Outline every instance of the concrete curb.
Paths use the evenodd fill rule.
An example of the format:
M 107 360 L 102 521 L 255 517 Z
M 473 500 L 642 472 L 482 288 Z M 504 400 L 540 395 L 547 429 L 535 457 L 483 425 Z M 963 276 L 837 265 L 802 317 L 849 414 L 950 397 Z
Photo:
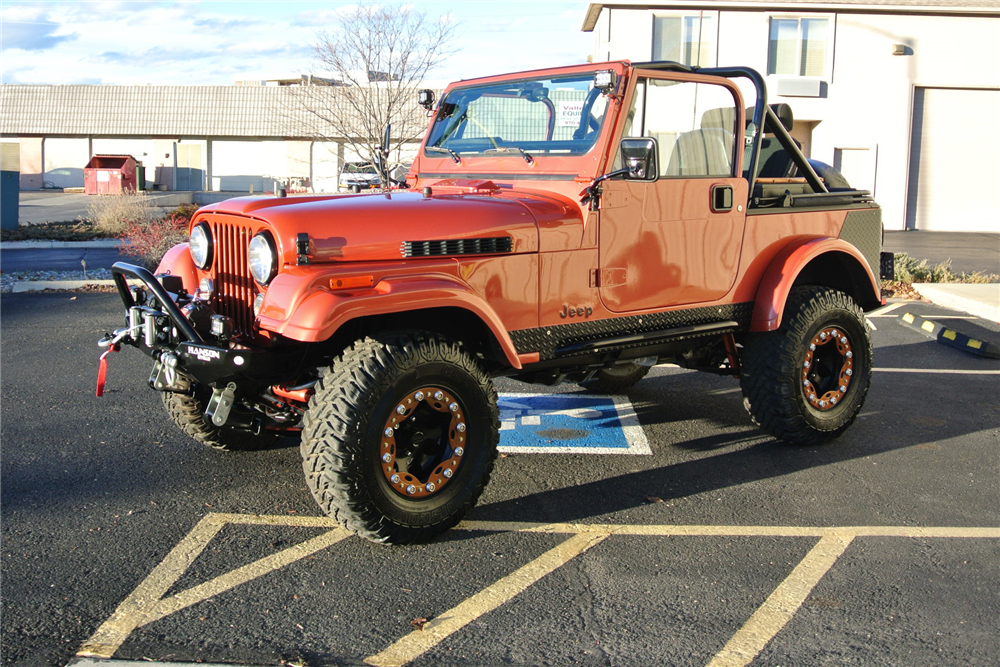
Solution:
M 102 248 L 118 248 L 123 242 L 119 239 L 108 239 L 104 240 L 80 241 L 79 242 L 69 241 L 16 241 L 0 242 L 0 250 L 37 249 L 66 248 L 91 249 Z
M 953 325 L 947 326 L 935 321 L 933 317 L 923 317 L 907 312 L 899 316 L 899 321 L 902 325 L 920 332 L 934 339 L 939 343 L 976 356 L 993 359 L 1000 359 L 1000 347 L 988 341 L 972 335 Z
M 967 284 L 913 283 L 913 288 L 920 295 L 935 304 L 965 312 L 995 323 L 1000 323 L 1000 283 Z
M 11 292 L 16 293 L 35 291 L 52 290 L 73 290 L 83 288 L 89 286 L 115 286 L 114 280 L 103 279 L 95 279 L 93 280 L 61 280 L 39 281 L 20 281 L 12 285 Z

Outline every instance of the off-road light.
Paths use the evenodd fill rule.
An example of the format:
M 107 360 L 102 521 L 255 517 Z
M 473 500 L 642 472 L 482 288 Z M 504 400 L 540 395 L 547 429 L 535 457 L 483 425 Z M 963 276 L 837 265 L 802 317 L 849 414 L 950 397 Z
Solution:
M 233 318 L 218 314 L 213 314 L 210 318 L 210 331 L 212 335 L 222 339 L 229 339 L 232 335 L 234 324 Z
M 594 79 L 594 86 L 606 94 L 613 92 L 617 84 L 617 74 L 612 70 L 604 70 L 595 72 Z
M 435 102 L 435 95 L 433 90 L 427 89 L 422 89 L 418 91 L 418 104 L 429 111 Z
M 275 276 L 277 272 L 277 253 L 274 241 L 270 233 L 262 230 L 251 239 L 248 249 L 248 264 L 251 275 L 255 281 L 262 285 L 268 284 Z
M 206 270 L 211 266 L 213 245 L 210 229 L 206 223 L 200 223 L 192 229 L 189 240 L 189 249 L 193 260 L 195 264 L 199 269 Z

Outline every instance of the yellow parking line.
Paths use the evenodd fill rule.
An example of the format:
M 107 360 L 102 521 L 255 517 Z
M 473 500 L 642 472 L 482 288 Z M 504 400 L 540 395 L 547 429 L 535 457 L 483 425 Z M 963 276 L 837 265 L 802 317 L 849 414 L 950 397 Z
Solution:
M 142 622 L 148 610 L 156 604 L 225 525 L 210 514 L 204 517 L 174 548 L 167 556 L 127 598 L 123 601 L 112 615 L 78 651 L 78 656 L 110 658 L 126 639 Z
M 351 535 L 328 517 L 271 515 L 208 514 L 190 531 L 80 649 L 78 656 L 110 658 L 134 630 L 302 559 Z M 609 536 L 739 536 L 818 537 L 821 545 L 848 543 L 855 537 L 951 538 L 1000 538 L 1000 527 L 847 526 L 839 527 L 775 526 L 579 524 L 566 523 L 467 521 L 457 525 L 456 530 L 492 532 L 525 532 L 569 535 L 569 539 L 528 564 L 453 608 L 368 661 L 372 665 L 403 664 L 426 651 L 468 623 L 509 600 L 547 574 Z M 175 584 L 226 524 L 326 528 L 328 532 L 234 570 L 165 599 L 164 595 Z M 820 556 L 812 552 L 800 566 L 814 567 L 808 562 Z M 798 567 L 789 578 L 793 584 Z
M 134 630 L 306 557 L 351 535 L 348 531 L 338 528 L 277 553 L 271 555 L 164 599 L 166 592 L 177 581 L 209 543 L 227 523 L 275 525 L 276 520 L 296 519 L 298 517 L 272 517 L 268 520 L 255 521 L 245 516 L 236 521 L 230 520 L 238 515 L 211 514 L 204 517 L 119 607 L 115 612 L 80 649 L 76 655 L 88 657 L 110 658 Z M 313 522 L 306 521 L 295 525 L 317 527 Z
M 269 526 L 278 525 L 290 527 L 323 528 L 335 529 L 340 525 L 332 518 L 321 516 L 279 515 L 256 515 L 221 513 L 214 513 L 215 518 L 228 524 L 245 525 L 260 525 Z
M 709 663 L 707 667 L 743 667 L 751 663 L 760 652 L 791 619 L 816 585 L 846 549 L 852 540 L 850 536 L 832 535 L 821 539 L 780 585 L 772 593 L 762 605 Z
M 365 663 L 374 667 L 402 667 L 435 646 L 466 625 L 511 599 L 543 577 L 606 538 L 608 534 L 589 532 L 575 535 L 524 566 L 427 623 L 422 629 L 411 632 L 380 653 L 365 659 Z
M 147 613 L 140 626 L 146 625 L 176 612 L 307 557 L 344 539 L 351 535 L 348 531 L 338 528 L 274 554 L 256 561 L 165 599 L 159 601 Z
M 562 534 L 586 534 L 591 533 L 632 536 L 738 536 L 767 537 L 817 537 L 836 536 L 956 538 L 1000 538 L 1000 527 L 932 527 L 910 526 L 853 526 L 831 527 L 789 526 L 745 526 L 666 524 L 637 525 L 623 524 L 580 524 L 482 521 L 464 521 L 454 529 L 489 532 L 528 532 Z
M 929 369 L 899 368 L 873 367 L 873 371 L 903 373 L 932 374 L 976 375 L 1000 375 L 1000 370 L 969 370 L 947 369 Z
M 889 317 L 889 313 L 905 305 L 907 305 L 906 302 L 896 302 L 882 307 L 867 313 L 867 317 L 870 318 Z

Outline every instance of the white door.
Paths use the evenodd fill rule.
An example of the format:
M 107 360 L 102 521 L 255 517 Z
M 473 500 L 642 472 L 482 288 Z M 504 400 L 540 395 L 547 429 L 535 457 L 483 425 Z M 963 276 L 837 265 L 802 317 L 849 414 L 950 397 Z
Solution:
M 1000 90 L 925 88 L 915 89 L 906 217 L 907 229 L 942 231 L 1000 232 L 1000 220 L 996 214 L 1000 204 Z

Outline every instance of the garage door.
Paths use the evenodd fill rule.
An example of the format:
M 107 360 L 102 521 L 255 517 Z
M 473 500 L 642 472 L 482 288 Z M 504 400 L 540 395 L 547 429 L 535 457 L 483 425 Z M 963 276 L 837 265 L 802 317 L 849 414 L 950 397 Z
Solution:
M 907 203 L 907 228 L 918 230 L 1000 232 L 1000 146 L 1000 132 L 997 121 L 1000 116 L 1000 90 L 917 88 L 915 92 Z

